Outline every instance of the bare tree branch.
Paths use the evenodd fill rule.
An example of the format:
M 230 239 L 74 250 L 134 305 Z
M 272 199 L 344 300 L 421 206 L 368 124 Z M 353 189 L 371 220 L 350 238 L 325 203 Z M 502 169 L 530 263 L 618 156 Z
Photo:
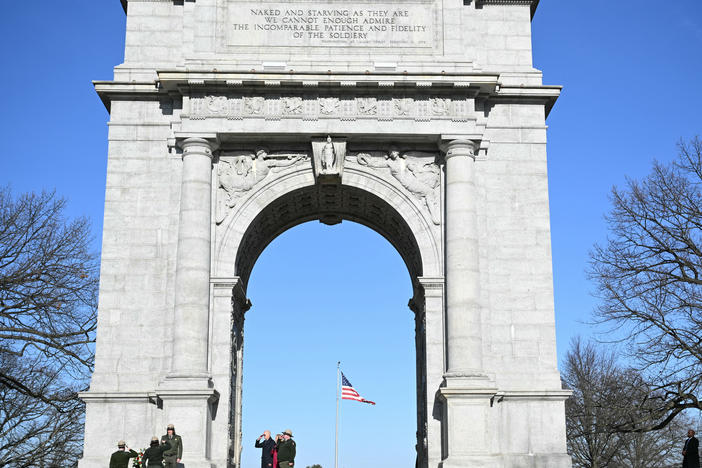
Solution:
M 0 189 L 0 466 L 27 467 L 58 467 L 73 466 L 81 452 L 83 404 L 77 397 L 77 392 L 86 388 L 93 365 L 99 267 L 97 257 L 90 249 L 90 225 L 84 217 L 68 221 L 64 215 L 66 202 L 53 193 L 25 194 L 14 198 L 8 188 Z
M 612 209 L 607 218 L 610 234 L 606 245 L 595 245 L 590 255 L 589 275 L 596 283 L 600 304 L 596 312 L 596 322 L 610 326 L 611 335 L 627 343 L 627 350 L 653 394 L 638 414 L 641 419 L 621 426 L 621 430 L 630 431 L 655 430 L 664 427 L 685 410 L 692 409 L 701 410 L 702 374 L 702 140 L 695 138 L 688 143 L 679 142 L 677 159 L 670 165 L 655 163 L 651 174 L 641 181 L 628 180 L 625 188 L 611 190 Z

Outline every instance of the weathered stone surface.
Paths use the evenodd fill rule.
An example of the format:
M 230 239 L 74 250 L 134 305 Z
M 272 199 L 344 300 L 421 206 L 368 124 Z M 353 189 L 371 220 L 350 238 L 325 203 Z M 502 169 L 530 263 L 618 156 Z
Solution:
M 531 17 L 536 1 L 395 0 L 350 2 L 332 0 L 259 3 L 248 0 L 128 0 L 125 62 L 116 68 L 114 81 L 96 83 L 96 89 L 111 112 L 96 366 L 89 391 L 82 395 L 87 404 L 85 451 L 80 468 L 102 467 L 116 440 L 145 441 L 173 422 L 186 439 L 185 467 L 238 467 L 241 448 L 241 397 L 244 317 L 249 307 L 246 290 L 249 274 L 264 246 L 285 229 L 313 218 L 331 224 L 346 218 L 366 224 L 387 237 L 404 259 L 415 286 L 410 305 L 416 316 L 418 431 L 419 467 L 567 467 L 563 401 L 556 361 L 546 162 L 546 117 L 560 89 L 542 85 L 541 73 L 531 66 Z M 154 338 L 143 347 L 143 329 Z

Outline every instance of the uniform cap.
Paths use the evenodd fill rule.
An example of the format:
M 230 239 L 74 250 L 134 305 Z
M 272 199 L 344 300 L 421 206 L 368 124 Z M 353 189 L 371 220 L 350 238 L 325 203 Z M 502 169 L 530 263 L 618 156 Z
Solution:
M 174 430 L 174 425 L 172 424 L 168 424 L 167 429 L 167 430 L 170 429 Z
M 119 442 L 118 440 L 118 444 L 117 442 L 118 447 L 124 447 L 126 446 L 126 442 L 124 440 L 120 440 Z
M 154 437 L 151 438 L 151 442 L 158 442 L 159 440 L 158 438 L 154 436 Z
M 290 429 L 286 429 L 283 433 L 284 434 L 286 434 L 290 436 L 291 437 L 293 437 L 293 434 L 291 430 Z

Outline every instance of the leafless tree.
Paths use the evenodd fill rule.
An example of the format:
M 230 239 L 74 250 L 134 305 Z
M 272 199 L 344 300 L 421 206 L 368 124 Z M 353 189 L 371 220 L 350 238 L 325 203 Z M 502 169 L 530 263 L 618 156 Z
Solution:
M 629 422 L 619 428 L 624 431 L 656 430 L 663 427 L 686 409 L 702 410 L 701 394 L 702 372 L 702 140 L 695 138 L 688 143 L 680 142 L 678 156 L 671 164 L 655 163 L 651 174 L 641 181 L 629 179 L 624 189 L 613 188 L 611 198 L 613 207 L 607 218 L 610 236 L 605 246 L 596 245 L 591 254 L 590 276 L 595 280 L 601 302 L 596 314 L 599 323 L 611 326 L 612 336 L 627 343 L 627 350 L 652 391 L 641 402 L 640 420 Z
M 613 420 L 611 412 L 612 403 L 618 396 L 617 388 L 620 372 L 613 355 L 601 353 L 591 344 L 583 344 L 578 340 L 574 340 L 572 347 L 566 355 L 562 375 L 565 387 L 573 391 L 573 395 L 566 403 L 566 426 L 569 452 L 576 467 L 588 467 L 592 468 L 609 466 L 620 448 L 621 441 L 617 434 L 611 430 Z
M 591 343 L 584 344 L 576 338 L 567 354 L 564 362 L 563 377 L 565 386 L 573 391 L 573 395 L 566 403 L 566 419 L 568 450 L 573 460 L 574 467 L 579 468 L 629 467 L 634 468 L 662 468 L 679 462 L 680 443 L 686 431 L 684 417 L 680 417 L 664 428 L 656 431 L 638 432 L 623 432 L 618 429 L 627 421 L 640 419 L 637 414 L 641 409 L 641 398 L 645 399 L 651 390 L 635 369 L 622 367 L 617 361 L 615 353 L 599 345 Z
M 76 393 L 86 387 L 92 366 L 98 279 L 98 259 L 91 251 L 90 225 L 84 217 L 68 221 L 64 214 L 66 202 L 53 193 L 27 194 L 14 197 L 8 188 L 0 189 L 0 402 L 0 466 L 26 467 L 33 466 L 71 466 L 80 451 L 81 423 L 83 407 Z

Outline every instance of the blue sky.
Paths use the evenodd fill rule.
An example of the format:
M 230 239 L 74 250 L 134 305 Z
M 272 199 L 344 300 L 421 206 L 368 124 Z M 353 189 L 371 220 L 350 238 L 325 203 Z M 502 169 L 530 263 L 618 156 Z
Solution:
M 277 433 L 290 426 L 299 442 L 299 466 L 317 463 L 332 467 L 334 419 L 335 365 L 339 358 L 349 379 L 363 395 L 378 402 L 375 407 L 349 402 L 343 403 L 341 467 L 412 466 L 415 429 L 413 320 L 406 305 L 411 293 L 409 277 L 399 256 L 382 237 L 362 226 L 346 222 L 334 228 L 311 222 L 284 233 L 267 248 L 253 270 L 249 293 L 254 305 L 247 318 L 244 400 L 244 468 L 257 467 L 258 450 L 253 449 L 253 439 L 266 427 Z M 593 332 L 584 324 L 595 303 L 584 271 L 590 246 L 607 235 L 602 217 L 607 210 L 610 187 L 647 173 L 654 158 L 667 162 L 675 155 L 675 142 L 701 133 L 702 83 L 702 3 L 698 0 L 588 0 L 542 0 L 533 23 L 535 66 L 544 71 L 544 83 L 566 86 L 549 119 L 549 176 L 558 348 L 562 357 L 573 335 Z M 99 250 L 104 194 L 108 115 L 92 88 L 91 80 L 111 79 L 113 67 L 122 61 L 125 18 L 118 0 L 73 0 L 69 2 L 5 2 L 0 20 L 3 98 L 0 102 L 0 132 L 3 154 L 0 158 L 0 184 L 10 183 L 16 192 L 51 189 L 70 199 L 70 214 L 91 217 Z

